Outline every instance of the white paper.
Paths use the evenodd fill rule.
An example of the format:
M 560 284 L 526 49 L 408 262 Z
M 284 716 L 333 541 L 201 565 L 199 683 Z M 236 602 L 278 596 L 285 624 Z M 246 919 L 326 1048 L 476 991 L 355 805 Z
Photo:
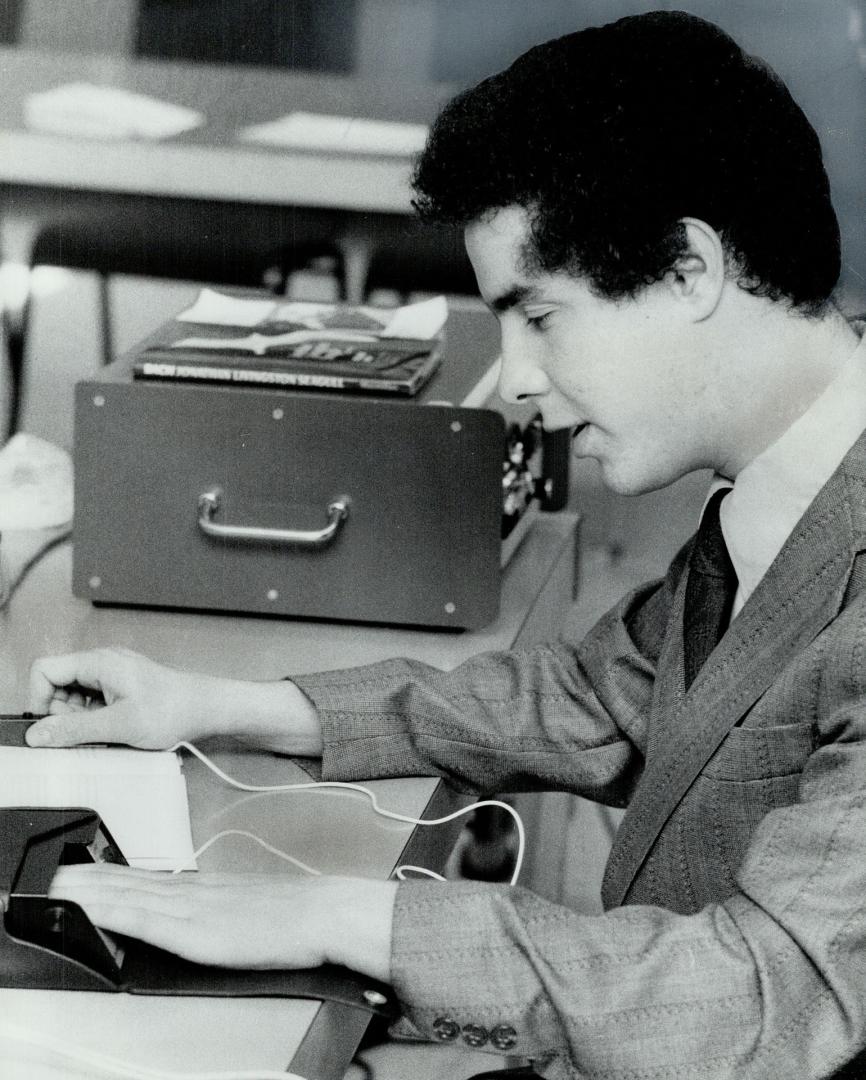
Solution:
M 205 117 L 198 111 L 120 88 L 86 83 L 68 83 L 29 96 L 24 102 L 24 115 L 26 126 L 40 130 L 98 138 L 131 138 L 158 139 L 171 137 L 201 125 Z
M 83 808 L 97 812 L 130 865 L 155 870 L 196 869 L 185 781 L 177 754 L 165 751 L 145 751 L 111 747 L 87 747 L 67 749 L 0 747 L 0 807 Z
M 73 514 L 73 470 L 69 452 L 33 435 L 18 432 L 0 450 L 0 530 L 40 529 L 65 525 L 71 522 Z
M 398 156 L 405 156 L 420 152 L 425 144 L 429 128 L 423 124 L 418 124 L 296 111 L 274 120 L 243 129 L 238 133 L 242 139 L 277 146 L 313 150 L 330 150 Z
M 447 320 L 447 303 L 445 297 L 441 296 L 397 308 L 387 325 L 381 333 L 382 337 L 392 337 L 428 340 L 437 336 Z
M 273 313 L 278 305 L 276 301 L 269 300 L 236 298 L 211 289 L 202 289 L 195 303 L 176 317 L 176 321 L 215 325 L 250 327 L 257 325 Z
M 279 304 L 276 309 L 269 317 L 272 321 L 298 323 L 311 330 L 324 329 L 335 330 L 334 325 L 328 325 L 342 310 L 346 310 L 346 305 L 338 303 L 315 301 L 297 301 L 293 300 Z M 377 333 L 386 326 L 391 316 L 391 311 L 362 305 L 349 305 L 350 313 L 363 315 L 379 324 L 379 329 L 370 329 L 371 333 Z
M 176 321 L 202 324 L 252 328 L 266 321 L 298 322 L 306 325 L 307 331 L 294 331 L 281 337 L 272 336 L 266 339 L 272 346 L 312 340 L 338 338 L 342 340 L 371 340 L 371 333 L 386 338 L 407 338 L 419 340 L 432 340 L 440 333 L 447 319 L 448 311 L 445 296 L 439 296 L 397 308 L 391 311 L 364 306 L 350 306 L 318 303 L 238 298 L 205 288 L 201 291 L 194 304 L 176 317 Z M 323 327 L 323 320 L 337 317 L 341 309 L 366 315 L 382 325 L 382 330 L 358 331 L 341 328 L 337 325 Z M 174 348 L 213 348 L 239 347 L 259 351 L 251 337 L 237 341 L 191 338 L 175 342 Z

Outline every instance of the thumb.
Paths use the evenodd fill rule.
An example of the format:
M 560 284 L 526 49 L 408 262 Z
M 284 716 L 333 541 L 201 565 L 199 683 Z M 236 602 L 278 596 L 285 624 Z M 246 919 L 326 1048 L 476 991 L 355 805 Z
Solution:
M 32 747 L 68 747 L 91 743 L 114 743 L 126 741 L 124 727 L 118 723 L 114 707 L 108 706 L 103 708 L 88 710 L 74 710 L 45 717 L 37 721 L 26 730 L 25 742 Z

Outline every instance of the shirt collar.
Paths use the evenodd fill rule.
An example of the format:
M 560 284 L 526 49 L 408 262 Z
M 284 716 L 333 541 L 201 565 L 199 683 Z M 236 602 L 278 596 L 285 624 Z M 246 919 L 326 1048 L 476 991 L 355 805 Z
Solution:
M 720 476 L 714 478 L 709 495 L 723 487 L 732 487 L 731 493 L 722 503 L 720 517 L 723 534 L 739 582 L 732 615 L 737 614 L 771 565 L 801 517 L 866 427 L 866 337 L 860 343 L 836 377 L 806 411 L 774 442 L 739 473 L 734 483 Z

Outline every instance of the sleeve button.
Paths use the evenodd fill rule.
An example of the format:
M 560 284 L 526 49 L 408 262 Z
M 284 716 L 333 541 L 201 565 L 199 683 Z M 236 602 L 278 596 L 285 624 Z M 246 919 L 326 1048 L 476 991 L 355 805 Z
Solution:
M 452 1041 L 456 1039 L 460 1033 L 460 1025 L 454 1020 L 448 1017 L 438 1017 L 434 1021 L 432 1026 L 434 1037 L 441 1041 Z
M 463 1027 L 462 1032 L 464 1042 L 471 1047 L 480 1047 L 486 1044 L 488 1040 L 488 1030 L 482 1026 L 474 1024 L 468 1024 Z
M 503 1024 L 495 1027 L 490 1033 L 490 1042 L 496 1049 L 503 1050 L 508 1050 L 514 1047 L 517 1042 L 517 1032 L 512 1026 Z

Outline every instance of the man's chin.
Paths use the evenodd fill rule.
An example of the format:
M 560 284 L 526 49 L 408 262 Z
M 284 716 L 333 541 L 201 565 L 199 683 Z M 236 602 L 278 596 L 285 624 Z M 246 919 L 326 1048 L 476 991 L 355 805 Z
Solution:
M 675 476 L 670 477 L 652 474 L 640 469 L 632 469 L 623 463 L 615 462 L 597 457 L 601 479 L 606 488 L 616 494 L 626 496 L 635 496 L 649 493 L 666 487 L 675 482 L 679 477 Z
M 626 496 L 631 496 L 643 494 L 652 489 L 644 486 L 626 478 L 621 477 L 616 474 L 611 475 L 602 467 L 601 472 L 602 482 L 607 489 L 615 494 Z

